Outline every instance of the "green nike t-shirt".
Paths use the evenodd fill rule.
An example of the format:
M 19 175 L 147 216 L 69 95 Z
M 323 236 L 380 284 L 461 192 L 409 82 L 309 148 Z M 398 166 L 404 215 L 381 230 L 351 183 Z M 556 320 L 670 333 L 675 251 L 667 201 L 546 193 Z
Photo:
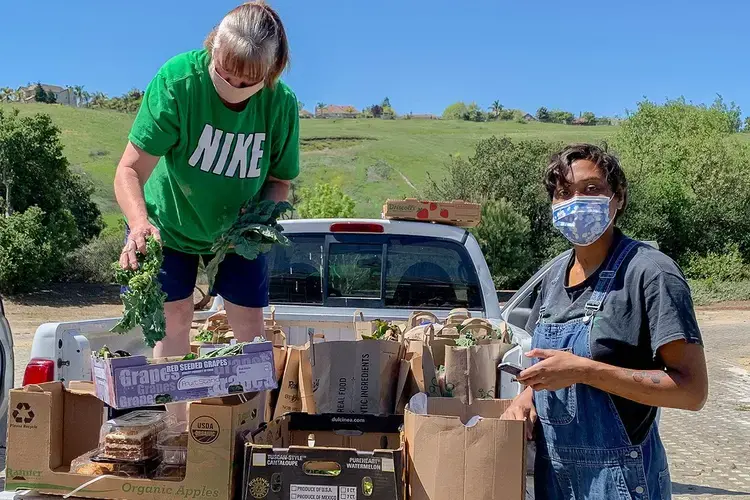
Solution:
M 215 90 L 208 71 L 209 56 L 204 49 L 177 55 L 163 65 L 148 86 L 129 136 L 131 142 L 148 153 L 161 158 L 144 187 L 145 200 L 150 221 L 160 230 L 165 247 L 192 254 L 208 254 L 213 243 L 236 219 L 243 203 L 259 194 L 268 175 L 283 180 L 292 180 L 299 174 L 299 122 L 296 95 L 280 80 L 274 88 L 264 88 L 251 97 L 243 111 L 233 111 L 225 106 Z

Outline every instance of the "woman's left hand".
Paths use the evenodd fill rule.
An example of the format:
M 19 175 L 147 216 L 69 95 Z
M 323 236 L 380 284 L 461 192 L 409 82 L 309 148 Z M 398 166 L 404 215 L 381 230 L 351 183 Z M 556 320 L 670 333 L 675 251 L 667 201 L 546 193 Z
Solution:
M 550 349 L 534 349 L 525 356 L 540 359 L 535 365 L 522 371 L 516 378 L 519 383 L 532 387 L 534 391 L 545 390 L 553 391 L 568 387 L 574 384 L 583 382 L 591 360 L 571 353 L 572 352 Z

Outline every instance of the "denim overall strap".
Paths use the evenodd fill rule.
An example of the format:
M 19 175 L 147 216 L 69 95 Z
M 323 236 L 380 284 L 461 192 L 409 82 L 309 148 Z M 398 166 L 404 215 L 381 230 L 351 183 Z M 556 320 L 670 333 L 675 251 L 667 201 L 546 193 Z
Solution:
M 563 281 L 566 272 L 568 263 L 572 254 L 572 250 L 564 252 L 557 263 L 552 266 L 549 271 L 550 275 L 553 277 L 547 288 L 548 291 L 553 289 L 562 278 Z M 545 297 L 542 297 L 542 303 L 539 310 L 538 322 L 540 321 L 544 313 L 549 307 L 549 302 L 552 295 L 548 292 Z
M 623 238 L 609 259 L 606 265 L 599 275 L 598 281 L 592 294 L 585 306 L 585 311 L 584 322 L 588 322 L 595 313 L 600 311 L 605 299 L 611 290 L 620 267 L 631 252 L 640 244 L 638 241 L 627 238 Z

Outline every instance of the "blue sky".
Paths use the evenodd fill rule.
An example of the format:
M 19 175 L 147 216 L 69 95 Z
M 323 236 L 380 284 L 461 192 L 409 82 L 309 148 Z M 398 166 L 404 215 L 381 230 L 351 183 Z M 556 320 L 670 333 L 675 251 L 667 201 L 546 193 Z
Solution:
M 589 110 L 601 115 L 622 115 L 644 96 L 656 100 L 684 95 L 690 101 L 710 103 L 718 93 L 742 106 L 743 114 L 750 114 L 750 67 L 748 63 L 750 2 L 739 0 L 655 0 L 599 1 L 587 0 L 471 0 L 465 1 L 421 0 L 269 0 L 280 13 L 290 36 L 293 65 L 285 78 L 309 110 L 318 102 L 353 105 L 360 108 L 388 97 L 398 113 L 441 113 L 445 106 L 458 100 L 474 101 L 486 108 L 497 98 L 503 105 L 533 112 L 542 105 L 576 113 Z M 0 86 L 17 86 L 36 81 L 66 85 L 83 84 L 87 90 L 117 95 L 133 87 L 144 88 L 161 64 L 175 53 L 199 47 L 205 35 L 236 2 L 223 0 L 129 0 L 123 3 L 97 0 L 37 1 L 31 7 L 25 2 L 5 2 L 0 37 Z

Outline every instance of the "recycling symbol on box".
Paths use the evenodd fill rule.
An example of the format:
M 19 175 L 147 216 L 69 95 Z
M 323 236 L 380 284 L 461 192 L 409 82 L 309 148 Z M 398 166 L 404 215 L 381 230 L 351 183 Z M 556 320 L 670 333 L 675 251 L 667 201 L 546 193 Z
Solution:
M 28 403 L 23 402 L 18 404 L 11 414 L 16 423 L 21 424 L 28 424 L 32 422 L 35 416 L 33 411 Z

